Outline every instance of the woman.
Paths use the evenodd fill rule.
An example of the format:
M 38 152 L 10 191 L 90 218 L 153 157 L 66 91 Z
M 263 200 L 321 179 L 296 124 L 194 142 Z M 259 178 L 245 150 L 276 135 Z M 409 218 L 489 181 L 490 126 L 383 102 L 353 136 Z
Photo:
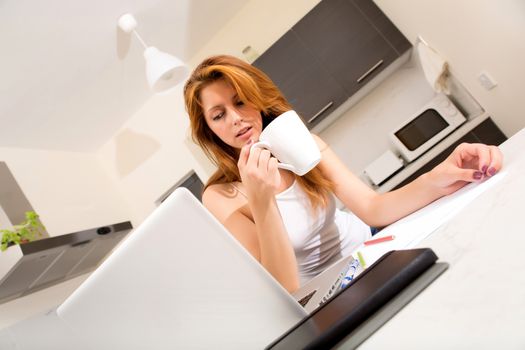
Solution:
M 502 156 L 497 147 L 478 144 L 462 144 L 440 165 L 398 190 L 378 195 L 350 172 L 323 140 L 313 134 L 323 157 L 314 170 L 301 177 L 277 167 L 277 161 L 268 150 L 256 148 L 250 151 L 250 145 L 257 141 L 262 130 L 272 120 L 292 108 L 279 90 L 262 71 L 233 56 L 214 56 L 205 60 L 195 69 L 184 87 L 185 104 L 189 115 L 193 138 L 218 168 L 206 185 L 203 195 L 203 203 L 245 248 L 289 291 L 293 292 L 305 281 L 319 273 L 342 256 L 346 256 L 370 236 L 370 227 L 385 226 L 409 214 L 442 196 L 452 193 L 466 184 L 493 175 L 501 168 Z M 334 194 L 352 212 L 348 213 L 335 209 Z

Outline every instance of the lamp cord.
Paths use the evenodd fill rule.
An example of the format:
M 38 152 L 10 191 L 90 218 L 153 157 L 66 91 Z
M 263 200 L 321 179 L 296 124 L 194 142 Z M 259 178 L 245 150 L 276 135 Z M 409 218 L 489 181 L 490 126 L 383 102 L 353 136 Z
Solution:
M 133 30 L 133 32 L 136 36 L 140 42 L 144 47 L 146 50 L 147 48 L 147 46 L 145 42 L 144 41 L 137 32 L 136 30 Z

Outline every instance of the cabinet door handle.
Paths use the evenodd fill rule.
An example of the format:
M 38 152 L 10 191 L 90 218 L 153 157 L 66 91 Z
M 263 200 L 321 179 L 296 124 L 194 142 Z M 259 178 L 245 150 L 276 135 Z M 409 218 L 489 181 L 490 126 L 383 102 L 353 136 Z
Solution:
M 333 105 L 333 101 L 330 101 L 327 105 L 323 107 L 323 108 L 307 121 L 307 123 L 311 123 L 312 122 L 321 115 L 328 109 Z
M 357 79 L 357 83 L 359 83 L 365 79 L 368 76 L 375 70 L 380 66 L 383 64 L 383 59 L 381 59 L 373 66 L 361 76 Z

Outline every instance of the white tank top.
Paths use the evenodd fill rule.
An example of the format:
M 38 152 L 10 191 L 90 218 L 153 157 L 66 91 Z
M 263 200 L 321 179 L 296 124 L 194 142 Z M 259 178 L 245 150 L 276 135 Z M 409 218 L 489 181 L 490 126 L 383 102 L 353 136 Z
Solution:
M 336 208 L 334 196 L 330 194 L 329 203 L 325 209 L 318 209 L 315 213 L 312 209 L 310 201 L 298 183 L 294 181 L 288 189 L 276 195 L 276 199 L 283 221 L 292 243 L 295 252 L 302 286 L 310 279 L 321 272 L 342 257 L 350 255 L 360 244 L 371 237 L 370 227 L 352 213 L 342 211 Z

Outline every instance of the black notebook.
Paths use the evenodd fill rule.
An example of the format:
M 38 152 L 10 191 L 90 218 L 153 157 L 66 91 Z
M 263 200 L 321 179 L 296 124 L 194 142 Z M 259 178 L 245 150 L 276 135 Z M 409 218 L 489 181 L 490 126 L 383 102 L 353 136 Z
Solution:
M 329 349 L 360 327 L 363 323 L 387 304 L 408 286 L 430 269 L 436 265 L 437 257 L 429 247 L 422 249 L 398 250 L 389 252 L 384 255 L 364 271 L 346 288 L 338 293 L 328 302 L 304 319 L 267 347 L 267 349 Z M 441 264 L 431 279 L 426 278 L 428 284 L 447 268 L 448 264 Z M 390 318 L 402 305 L 389 316 Z M 424 286 L 417 291 L 423 290 Z M 371 331 L 380 327 L 379 325 Z

